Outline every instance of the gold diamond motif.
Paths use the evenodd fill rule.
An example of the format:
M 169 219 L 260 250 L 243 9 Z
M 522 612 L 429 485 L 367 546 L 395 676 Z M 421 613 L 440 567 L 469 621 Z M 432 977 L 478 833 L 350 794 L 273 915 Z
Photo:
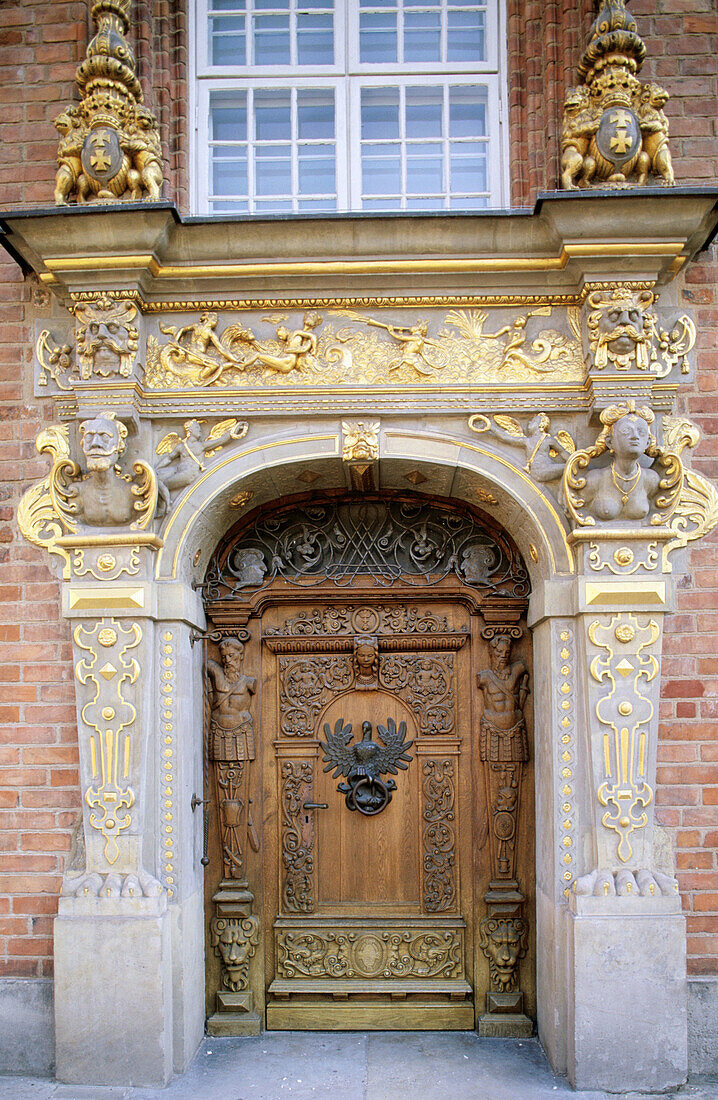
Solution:
M 634 671 L 634 665 L 624 657 L 616 666 L 616 669 L 624 678 Z
M 105 679 L 109 681 L 117 674 L 117 670 L 114 665 L 108 662 L 99 670 L 100 675 L 102 675 Z

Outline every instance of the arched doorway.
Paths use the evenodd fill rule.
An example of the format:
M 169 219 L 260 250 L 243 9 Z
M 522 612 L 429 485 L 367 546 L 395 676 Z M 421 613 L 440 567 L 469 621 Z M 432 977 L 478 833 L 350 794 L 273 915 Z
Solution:
M 207 1010 L 212 1033 L 245 1034 L 268 1028 L 473 1028 L 477 1020 L 483 1034 L 526 1034 L 535 1015 L 533 779 L 530 689 L 531 643 L 524 624 L 530 586 L 526 567 L 513 542 L 493 520 L 466 503 L 411 494 L 335 494 L 298 496 L 251 513 L 224 535 L 210 562 L 203 587 L 208 622 L 206 736 L 209 814 L 206 884 Z

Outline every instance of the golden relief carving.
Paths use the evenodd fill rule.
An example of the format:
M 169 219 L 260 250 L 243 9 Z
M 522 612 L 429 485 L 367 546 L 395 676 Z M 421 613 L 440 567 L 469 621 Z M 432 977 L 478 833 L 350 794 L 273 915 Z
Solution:
M 596 704 L 596 715 L 603 728 L 603 763 L 604 777 L 597 790 L 597 796 L 601 805 L 608 808 L 602 819 L 603 826 L 619 835 L 618 857 L 622 863 L 628 862 L 633 853 L 630 837 L 633 831 L 644 827 L 648 822 L 646 810 L 653 800 L 653 792 L 648 782 L 650 724 L 654 714 L 654 703 L 643 691 L 643 686 L 654 680 L 660 670 L 656 656 L 644 651 L 660 639 L 660 627 L 652 619 L 643 627 L 633 614 L 613 616 L 608 623 L 595 620 L 589 627 L 588 634 L 592 645 L 606 652 L 591 659 L 590 675 L 606 691 Z
M 668 142 L 668 122 L 663 109 L 669 95 L 660 85 L 653 83 L 642 85 L 637 76 L 646 55 L 645 44 L 638 34 L 636 22 L 625 7 L 625 0 L 604 0 L 590 31 L 589 41 L 578 67 L 579 86 L 570 89 L 565 100 L 562 133 L 561 183 L 564 189 L 595 186 L 622 187 L 633 177 L 638 185 L 647 184 L 649 175 L 655 176 L 654 182 L 673 185 L 674 177 Z
M 230 442 L 242 440 L 250 427 L 247 422 L 229 418 L 214 425 L 204 438 L 202 426 L 205 422 L 194 419 L 184 422 L 184 437 L 173 431 L 164 436 L 157 445 L 155 453 L 161 457 L 155 468 L 158 485 L 159 502 L 165 510 L 169 510 L 172 496 L 192 484 L 199 474 L 205 470 L 207 461 L 213 457 Z M 248 499 L 252 496 L 250 491 Z
M 41 431 L 36 438 L 35 447 L 40 454 L 49 454 L 53 462 L 51 471 L 42 481 L 31 487 L 24 493 L 18 506 L 17 515 L 18 527 L 26 540 L 63 559 L 63 575 L 69 576 L 70 557 L 65 549 L 56 545 L 58 539 L 64 534 L 65 528 L 55 504 L 54 493 L 52 487 L 56 470 L 60 464 L 70 463 L 69 453 L 68 428 L 66 424 L 55 424 Z M 67 529 L 74 530 L 74 526 Z
M 76 304 L 73 310 L 77 321 L 75 333 L 76 343 L 77 369 L 81 380 L 89 380 L 93 374 L 103 378 L 118 374 L 125 379 L 130 376 L 139 344 L 139 331 L 134 322 L 138 310 L 133 303 L 107 295 L 101 295 L 92 300 Z
M 380 421 L 343 421 L 342 426 L 342 457 L 345 462 L 364 461 L 376 461 L 379 456 L 379 437 Z
M 135 801 L 135 794 L 130 784 L 133 752 L 132 747 L 132 731 L 137 711 L 125 694 L 127 686 L 134 684 L 140 673 L 139 661 L 128 655 L 142 641 L 142 630 L 138 624 L 104 618 L 91 628 L 81 624 L 74 631 L 74 643 L 90 656 L 79 659 L 75 667 L 75 677 L 82 686 L 90 685 L 95 694 L 81 709 L 82 720 L 90 731 L 90 767 L 92 782 L 84 794 L 85 801 L 90 808 L 90 824 L 105 837 L 104 856 L 111 866 L 119 857 L 118 836 L 131 826 L 131 809 Z M 98 645 L 106 651 L 100 655 Z
M 61 206 L 70 202 L 113 202 L 121 199 L 154 201 L 160 199 L 163 180 L 162 155 L 156 118 L 143 104 L 143 93 L 135 71 L 135 59 L 125 37 L 129 28 L 130 0 L 96 0 L 91 13 L 98 30 L 88 45 L 86 58 L 77 69 L 76 81 L 82 97 L 80 106 L 68 106 L 54 121 L 60 137 L 57 156 L 58 166 L 55 189 L 55 203 Z
M 75 369 L 75 364 L 71 344 L 57 345 L 48 329 L 44 329 L 40 333 L 36 342 L 35 351 L 39 369 L 37 380 L 39 386 L 46 387 L 51 378 L 59 390 L 71 391 L 70 379 Z
M 602 370 L 607 367 L 616 371 L 635 369 L 649 371 L 659 379 L 666 377 L 678 363 L 682 374 L 689 373 L 688 354 L 695 344 L 696 330 L 693 321 L 686 315 L 679 316 L 669 332 L 661 327 L 653 307 L 657 298 L 651 290 L 634 291 L 629 285 L 617 284 L 607 289 L 595 290 L 588 295 L 587 327 L 593 369 Z
M 503 323 L 492 333 L 483 332 L 489 314 L 476 310 L 454 309 L 445 314 L 437 332 L 430 333 L 431 320 L 381 320 L 347 308 L 330 309 L 326 315 L 307 311 L 298 325 L 289 323 L 289 314 L 254 317 L 230 325 L 218 334 L 219 315 L 214 309 L 203 312 L 199 321 L 179 327 L 160 324 L 160 332 L 172 338 L 163 344 L 153 335 L 148 336 L 145 370 L 146 382 L 151 389 L 218 386 L 335 385 L 339 383 L 386 385 L 408 383 L 469 384 L 481 380 L 500 382 L 536 381 L 546 375 L 558 381 L 583 381 L 584 372 L 577 307 L 568 308 L 570 336 L 554 328 L 541 329 L 534 335 L 527 334 L 530 320 L 551 315 L 552 305 L 540 305 Z M 274 324 L 274 336 L 255 336 L 258 325 Z
M 670 525 L 676 537 L 664 546 L 663 555 L 665 568 L 670 553 L 710 533 L 718 524 L 718 491 L 713 483 L 694 470 L 684 467 L 683 486 Z M 696 425 L 686 418 L 678 417 L 664 417 L 663 424 L 665 445 L 680 456 L 685 448 L 694 449 L 700 440 L 700 432 Z

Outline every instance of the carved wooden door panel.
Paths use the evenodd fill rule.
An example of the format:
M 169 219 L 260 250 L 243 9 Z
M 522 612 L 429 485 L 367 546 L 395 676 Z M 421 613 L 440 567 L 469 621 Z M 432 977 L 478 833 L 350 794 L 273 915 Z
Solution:
M 264 727 L 272 724 L 277 736 L 265 742 L 265 822 L 274 822 L 275 844 L 268 844 L 265 876 L 267 911 L 268 1028 L 473 1028 L 474 880 L 471 839 L 474 814 L 471 748 L 469 615 L 459 603 L 357 603 L 351 605 L 325 604 L 308 613 L 283 607 L 265 612 L 262 627 L 265 654 Z

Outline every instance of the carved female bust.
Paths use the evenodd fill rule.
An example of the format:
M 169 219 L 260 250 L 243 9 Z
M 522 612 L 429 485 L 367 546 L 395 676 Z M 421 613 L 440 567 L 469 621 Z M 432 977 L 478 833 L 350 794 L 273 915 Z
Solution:
M 582 496 L 594 517 L 600 521 L 643 521 L 649 515 L 652 503 L 658 492 L 660 479 L 658 473 L 641 465 L 640 458 L 656 447 L 649 427 L 655 416 L 648 408 L 631 409 L 626 405 L 610 406 L 602 412 L 600 418 L 604 426 L 597 440 L 596 449 L 607 450 L 611 456 L 610 465 L 601 469 L 588 471 Z

